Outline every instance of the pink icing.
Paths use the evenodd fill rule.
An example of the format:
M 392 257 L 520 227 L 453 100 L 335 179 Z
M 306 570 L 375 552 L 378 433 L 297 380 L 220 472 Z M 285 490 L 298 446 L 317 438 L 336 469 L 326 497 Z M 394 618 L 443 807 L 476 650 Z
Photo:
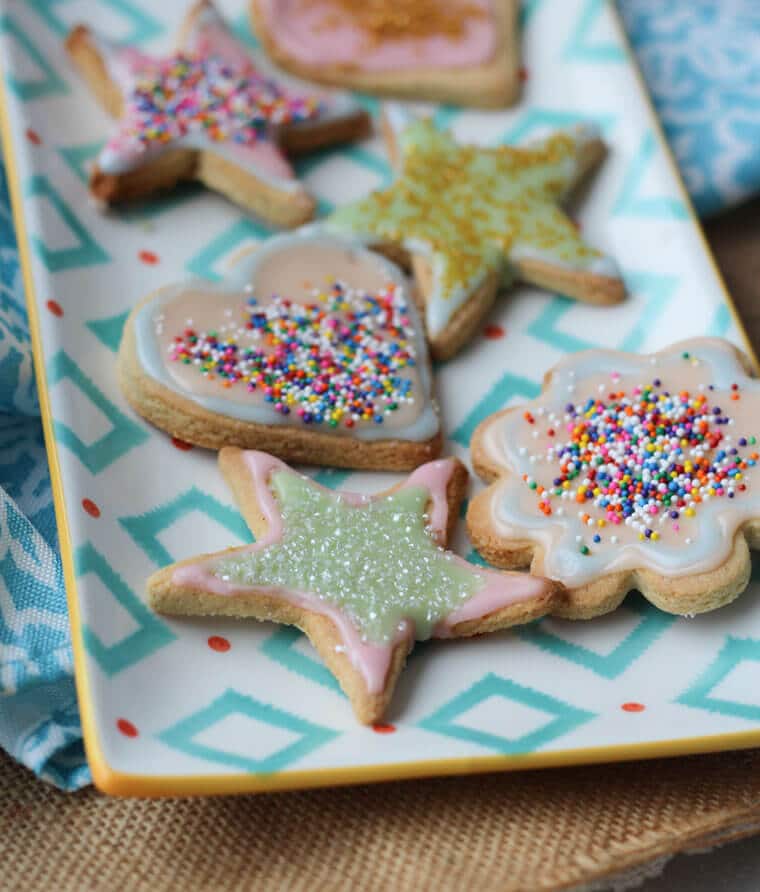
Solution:
M 257 77 L 257 70 L 247 50 L 229 30 L 222 18 L 212 5 L 202 10 L 185 40 L 182 50 L 196 58 L 218 58 L 228 64 L 241 77 Z M 263 138 L 250 145 L 232 141 L 210 142 L 207 147 L 223 153 L 232 160 L 264 177 L 278 181 L 293 181 L 295 176 L 293 169 L 274 141 Z M 154 72 L 162 60 L 153 58 L 132 47 L 115 45 L 107 41 L 98 41 L 98 48 L 106 62 L 110 75 L 125 96 L 129 94 L 138 78 L 146 72 Z M 135 140 L 130 137 L 136 124 L 128 116 L 122 122 L 99 158 L 99 166 L 107 172 L 120 172 L 141 163 L 162 150 L 162 145 L 135 145 Z
M 369 44 L 365 33 L 349 21 L 342 22 L 339 27 L 324 27 L 325 18 L 333 12 L 330 2 L 304 4 L 302 0 L 260 0 L 260 6 L 273 40 L 292 58 L 308 64 L 330 64 L 347 65 L 368 71 L 386 71 L 430 66 L 448 68 L 474 66 L 486 62 L 493 54 L 495 47 L 495 29 L 489 0 L 477 0 L 489 15 L 482 17 L 472 17 L 465 22 L 463 35 L 455 39 L 444 35 L 388 41 L 374 45 Z
M 392 642 L 380 644 L 364 641 L 358 629 L 344 613 L 308 593 L 288 590 L 274 590 L 270 592 L 294 605 L 328 617 L 338 630 L 347 654 L 353 665 L 363 674 L 369 693 L 379 693 L 383 688 L 394 648 L 405 640 L 410 649 L 415 631 L 407 621 Z M 511 604 L 534 597 L 543 591 L 546 583 L 543 579 L 516 573 L 506 573 L 477 569 L 477 573 L 487 579 L 484 587 L 436 627 L 434 637 L 450 637 L 452 628 L 459 623 L 485 616 Z M 267 525 L 267 533 L 262 539 L 239 550 L 253 552 L 278 542 L 283 536 L 283 518 L 268 482 L 274 471 L 291 469 L 279 459 L 262 452 L 248 451 L 242 454 Z M 425 487 L 430 494 L 429 526 L 435 540 L 441 545 L 445 540 L 448 517 L 447 487 L 455 466 L 454 460 L 446 459 L 422 465 L 400 487 Z M 214 557 L 175 568 L 171 578 L 175 584 L 224 596 L 233 596 L 251 591 L 248 587 L 229 584 L 212 573 Z M 373 498 L 350 492 L 340 492 L 341 499 L 356 507 L 366 505 Z M 471 570 L 475 568 L 457 556 L 457 563 Z

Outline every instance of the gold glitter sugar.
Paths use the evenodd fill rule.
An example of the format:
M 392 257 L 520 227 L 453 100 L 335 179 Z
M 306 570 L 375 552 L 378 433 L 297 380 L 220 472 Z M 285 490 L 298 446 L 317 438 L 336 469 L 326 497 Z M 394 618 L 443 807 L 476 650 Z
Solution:
M 346 18 L 366 33 L 369 43 L 375 46 L 384 42 L 408 38 L 427 38 L 437 36 L 455 39 L 463 37 L 466 20 L 487 18 L 487 13 L 483 6 L 470 0 L 330 0 L 331 10 L 326 13 L 322 21 L 322 28 L 329 29 L 339 27 Z M 303 0 L 302 7 L 324 6 L 324 0 Z

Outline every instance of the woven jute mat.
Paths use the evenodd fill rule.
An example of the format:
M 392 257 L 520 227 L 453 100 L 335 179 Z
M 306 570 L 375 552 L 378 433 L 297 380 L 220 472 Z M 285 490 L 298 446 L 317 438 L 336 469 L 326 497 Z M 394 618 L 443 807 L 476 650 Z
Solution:
M 712 845 L 760 831 L 760 754 L 759 750 L 651 762 L 399 783 L 288 794 L 185 800 L 115 800 L 89 790 L 66 796 L 36 780 L 0 753 L 0 889 L 21 892 L 55 890 L 60 892 L 197 890 L 498 890 L 504 892 L 585 887 L 604 888 L 608 881 L 680 851 Z M 707 233 L 755 344 L 760 346 L 760 202 L 711 223 Z

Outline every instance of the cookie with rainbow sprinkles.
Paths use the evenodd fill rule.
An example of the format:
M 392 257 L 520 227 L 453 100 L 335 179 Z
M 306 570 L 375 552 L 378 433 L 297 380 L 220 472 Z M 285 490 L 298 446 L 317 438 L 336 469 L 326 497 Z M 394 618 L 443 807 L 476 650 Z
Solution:
M 116 44 L 81 24 L 73 29 L 66 40 L 67 52 L 94 94 L 117 123 L 91 172 L 90 190 L 96 198 L 110 205 L 151 196 L 188 180 L 198 180 L 276 226 L 294 227 L 312 218 L 317 203 L 297 179 L 288 159 L 291 155 L 367 135 L 370 125 L 366 112 L 347 96 L 321 95 L 291 85 L 261 70 L 210 0 L 197 0 L 186 14 L 176 50 L 163 56 L 151 56 L 128 44 Z
M 614 351 L 586 351 L 566 358 L 547 374 L 541 395 L 527 405 L 498 412 L 479 425 L 470 444 L 475 471 L 490 484 L 471 501 L 466 519 L 473 543 L 487 560 L 500 567 L 525 567 L 562 583 L 569 596 L 556 612 L 570 618 L 589 618 L 615 609 L 631 589 L 638 589 L 654 604 L 667 612 L 686 615 L 713 610 L 731 602 L 745 590 L 750 576 L 750 548 L 760 548 L 760 383 L 752 377 L 750 360 L 726 340 L 705 338 L 679 342 L 655 354 L 640 356 Z
M 169 286 L 149 296 L 132 311 L 125 326 L 118 361 L 120 386 L 134 410 L 158 427 L 186 442 L 215 450 L 227 446 L 262 449 L 288 461 L 354 468 L 407 470 L 439 456 L 443 440 L 423 327 L 405 276 L 393 263 L 356 242 L 307 227 L 296 232 L 276 236 L 239 258 L 225 282 L 190 281 Z

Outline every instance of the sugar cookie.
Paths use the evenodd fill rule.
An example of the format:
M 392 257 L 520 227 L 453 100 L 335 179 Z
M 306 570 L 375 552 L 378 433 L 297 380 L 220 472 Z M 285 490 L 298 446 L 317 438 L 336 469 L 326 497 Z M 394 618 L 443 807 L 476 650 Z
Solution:
M 140 303 L 127 320 L 119 356 L 119 377 L 123 392 L 137 412 L 170 434 L 197 445 L 217 449 L 227 445 L 264 449 L 290 461 L 346 467 L 407 470 L 440 455 L 441 433 L 423 328 L 403 273 L 388 260 L 353 241 L 308 228 L 272 238 L 239 260 L 226 283 L 192 282 L 166 287 Z
M 520 58 L 518 28 L 519 0 L 393 0 L 251 0 L 251 14 L 254 27 L 269 55 L 283 68 L 317 82 L 391 96 L 485 107 L 502 107 L 516 102 L 520 91 Z
M 129 45 L 117 45 L 81 25 L 73 29 L 66 42 L 68 53 L 99 101 L 119 124 L 97 159 L 89 181 L 93 196 L 111 205 L 171 189 L 181 181 L 198 180 L 275 225 L 291 228 L 312 218 L 316 203 L 297 179 L 285 155 L 314 149 L 340 141 L 366 136 L 370 128 L 367 113 L 346 96 L 321 96 L 279 83 L 259 72 L 246 48 L 236 38 L 209 0 L 198 0 L 186 16 L 177 51 L 164 57 L 152 57 Z
M 391 154 L 399 159 L 399 173 L 393 185 L 338 209 L 324 221 L 331 231 L 348 233 L 391 255 L 410 258 L 425 310 L 425 322 L 433 357 L 443 359 L 455 354 L 475 333 L 502 285 L 515 278 L 589 302 L 605 304 L 622 300 L 626 291 L 615 262 L 589 246 L 559 205 L 578 182 L 600 163 L 606 151 L 594 127 L 577 127 L 523 147 L 501 146 L 489 148 L 458 144 L 450 133 L 438 130 L 430 119 L 415 119 L 394 104 L 386 108 L 386 129 Z
M 348 696 L 358 719 L 366 724 L 382 719 L 414 640 L 468 636 L 501 629 L 539 617 L 556 605 L 559 588 L 546 580 L 525 574 L 497 572 L 472 565 L 444 549 L 457 517 L 467 478 L 465 467 L 453 458 L 422 465 L 398 487 L 373 497 L 326 490 L 273 457 L 259 452 L 223 449 L 219 463 L 257 540 L 255 544 L 183 561 L 159 571 L 148 580 L 149 603 L 156 612 L 172 615 L 223 615 L 274 621 L 300 627 L 307 635 Z
M 570 595 L 557 612 L 571 618 L 588 618 L 617 608 L 629 590 L 637 588 L 655 605 L 671 613 L 690 614 L 711 610 L 729 603 L 747 587 L 750 573 L 749 547 L 760 547 L 760 499 L 757 438 L 760 433 L 760 383 L 749 377 L 750 361 L 727 341 L 706 338 L 680 342 L 647 357 L 612 351 L 587 351 L 565 358 L 547 376 L 541 396 L 526 405 L 496 413 L 478 427 L 471 442 L 474 468 L 491 485 L 472 500 L 466 517 L 473 542 L 487 560 L 501 567 L 527 567 L 562 583 Z

